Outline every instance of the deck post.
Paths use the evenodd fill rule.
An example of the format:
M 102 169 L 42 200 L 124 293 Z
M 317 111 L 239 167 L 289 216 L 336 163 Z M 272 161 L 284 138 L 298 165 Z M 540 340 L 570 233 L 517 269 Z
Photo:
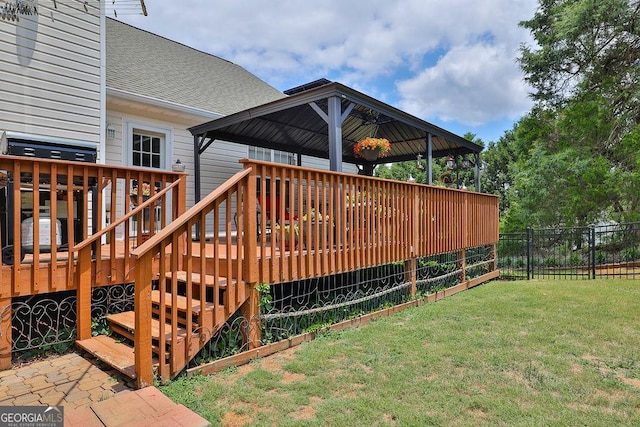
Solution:
M 91 327 L 91 302 L 93 277 L 92 272 L 91 245 L 80 250 L 78 254 L 78 259 L 77 266 L 78 270 L 77 275 L 77 334 L 76 339 L 79 341 L 91 338 L 92 334 Z
M 148 250 L 136 263 L 134 302 L 135 320 L 135 333 L 134 340 L 136 383 L 137 388 L 142 388 L 153 384 L 152 343 L 151 319 L 152 315 L 151 293 L 152 289 L 152 273 L 151 268 L 153 259 L 152 252 Z
M 418 186 L 412 184 L 410 192 L 413 203 L 410 212 L 410 237 L 411 241 L 410 248 L 411 258 L 405 261 L 405 280 L 411 282 L 411 298 L 415 299 L 417 291 L 417 262 L 416 253 L 418 252 L 419 232 L 420 210 L 420 203 Z M 407 278 L 407 272 L 409 275 Z
M 0 371 L 10 369 L 12 365 L 11 364 L 12 336 L 12 327 L 11 298 L 2 298 L 0 301 Z
M 244 270 L 245 284 L 250 295 L 240 308 L 242 316 L 248 321 L 248 333 L 243 335 L 244 343 L 249 345 L 249 349 L 258 348 L 261 344 L 261 331 L 259 317 L 259 294 L 257 287 L 259 279 L 257 249 L 257 200 L 256 195 L 257 193 L 256 182 L 257 175 L 255 166 L 251 166 L 252 170 L 246 178 L 246 185 L 243 194 L 243 219 L 242 234 L 244 253 L 244 260 L 243 264 Z
M 497 268 L 497 255 L 498 257 L 497 250 L 497 245 L 498 244 L 494 243 L 490 245 L 489 256 L 490 260 L 493 260 L 490 264 L 490 270 L 494 272 Z
M 408 260 L 406 260 L 404 264 L 405 274 L 405 282 L 410 282 L 411 284 L 410 291 L 411 289 L 411 299 L 415 299 L 417 291 L 417 260 L 414 256 Z
M 260 297 L 257 288 L 257 284 L 248 285 L 249 298 L 241 305 L 240 310 L 242 317 L 247 320 L 248 327 L 248 331 L 243 332 L 243 340 L 245 345 L 248 344 L 247 350 L 255 349 L 261 346 L 261 329 L 259 315 L 259 301 Z
M 461 270 L 461 278 L 460 282 L 462 283 L 466 281 L 466 251 L 465 249 L 461 249 L 458 253 L 457 260 L 457 265 Z

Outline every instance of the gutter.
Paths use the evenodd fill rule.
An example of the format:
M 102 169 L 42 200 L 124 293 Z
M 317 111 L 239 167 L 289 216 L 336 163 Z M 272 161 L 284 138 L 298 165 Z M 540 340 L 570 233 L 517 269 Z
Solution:
M 112 96 L 139 103 L 142 103 L 175 111 L 193 116 L 198 116 L 210 120 L 217 119 L 224 116 L 223 114 L 213 112 L 184 105 L 170 102 L 156 98 L 136 94 L 118 89 L 108 88 L 106 89 L 107 96 Z

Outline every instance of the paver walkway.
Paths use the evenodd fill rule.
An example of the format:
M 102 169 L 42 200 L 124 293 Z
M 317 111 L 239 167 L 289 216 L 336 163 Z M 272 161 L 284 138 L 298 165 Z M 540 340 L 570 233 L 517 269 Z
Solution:
M 64 406 L 66 410 L 89 406 L 90 404 L 107 399 L 123 391 L 133 389 L 133 384 L 127 384 L 123 378 L 114 370 L 103 370 L 77 353 L 70 353 L 65 355 L 31 363 L 25 366 L 0 372 L 0 406 L 37 405 Z
M 130 426 L 142 427 L 149 426 L 157 427 L 161 426 L 208 427 L 210 423 L 184 406 L 176 404 L 154 387 L 147 387 L 140 390 L 121 393 L 109 399 L 95 403 L 87 408 L 81 408 L 64 414 L 64 427 L 101 427 Z
M 153 387 L 135 391 L 132 383 L 127 381 L 116 371 L 103 366 L 99 367 L 79 354 L 72 353 L 31 363 L 22 367 L 0 372 L 0 406 L 37 405 L 64 406 L 65 426 L 124 426 L 133 425 L 137 427 L 148 426 L 206 426 L 211 424 L 184 406 L 176 404 Z

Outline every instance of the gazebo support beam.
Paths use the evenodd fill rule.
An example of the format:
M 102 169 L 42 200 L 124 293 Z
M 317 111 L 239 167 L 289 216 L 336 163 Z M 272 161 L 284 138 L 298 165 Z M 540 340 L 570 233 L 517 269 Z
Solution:
M 315 102 L 308 103 L 311 107 L 328 125 L 328 139 L 329 151 L 330 171 L 342 172 L 342 124 L 346 118 L 355 107 L 355 103 L 350 103 L 344 112 L 342 112 L 341 105 L 341 99 L 336 96 L 327 97 L 328 111 L 326 114 Z

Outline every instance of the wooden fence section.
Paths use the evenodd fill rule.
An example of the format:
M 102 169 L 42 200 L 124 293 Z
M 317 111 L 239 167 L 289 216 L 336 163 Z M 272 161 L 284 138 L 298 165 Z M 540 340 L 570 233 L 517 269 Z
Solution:
M 3 264 L 0 270 L 0 298 L 5 298 L 74 289 L 78 286 L 73 277 L 73 267 L 76 256 L 72 247 L 112 224 L 158 192 L 180 179 L 186 179 L 186 174 L 168 171 L 11 156 L 0 156 L 0 165 L 4 185 L 0 190 L 0 242 L 3 254 Z M 130 251 L 181 214 L 176 201 L 186 197 L 175 189 L 175 194 L 159 199 L 154 205 L 141 209 L 120 227 L 112 227 L 94 246 L 91 284 L 96 286 L 132 281 Z
M 259 259 L 259 281 L 275 283 L 338 273 L 366 267 L 496 243 L 498 239 L 498 200 L 496 196 L 471 192 L 304 168 L 293 166 L 244 160 L 244 168 L 255 170 L 256 180 L 257 222 L 258 246 L 262 254 L 272 254 Z

